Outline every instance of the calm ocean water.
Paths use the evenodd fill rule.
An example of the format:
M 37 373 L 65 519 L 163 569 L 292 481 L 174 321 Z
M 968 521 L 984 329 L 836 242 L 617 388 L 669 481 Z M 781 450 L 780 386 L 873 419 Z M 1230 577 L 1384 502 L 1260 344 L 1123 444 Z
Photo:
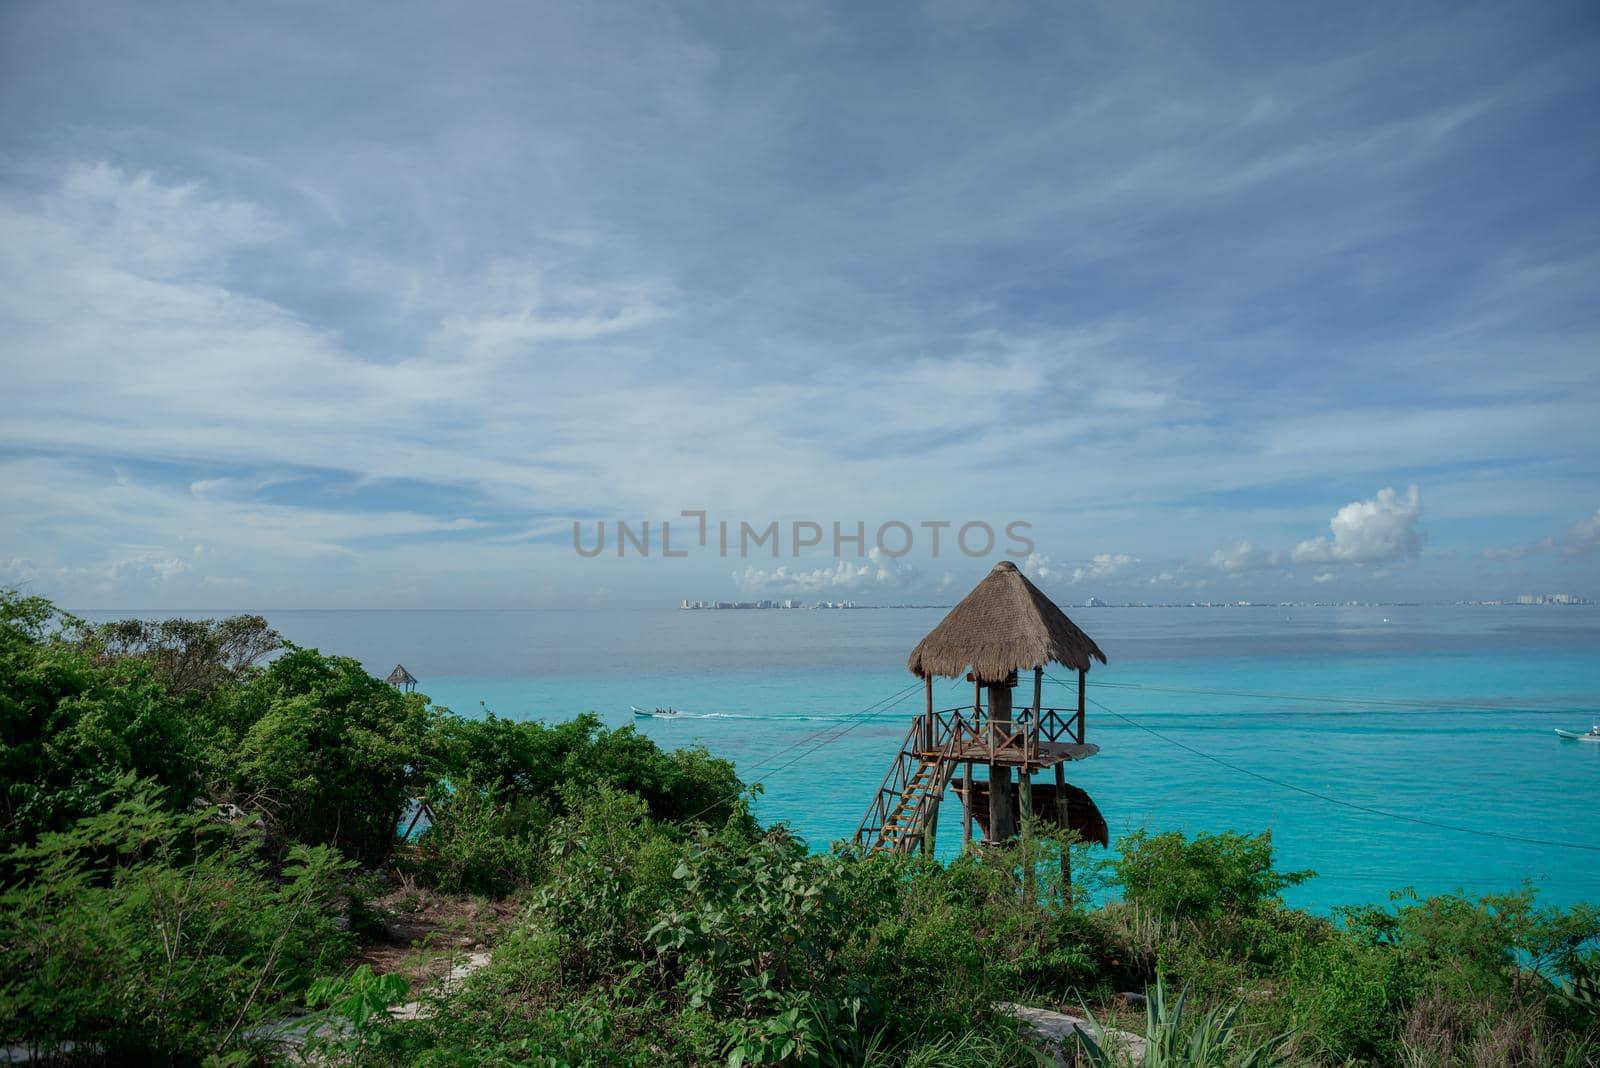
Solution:
M 1586 729 L 1600 718 L 1600 608 L 1262 608 L 1214 609 L 1074 609 L 1070 614 L 1107 652 L 1110 663 L 1091 672 L 1089 696 L 1110 711 L 1090 707 L 1087 730 L 1102 753 L 1069 769 L 1069 778 L 1094 796 L 1115 834 L 1132 828 L 1273 831 L 1280 867 L 1316 869 L 1319 877 L 1290 893 L 1293 902 L 1316 909 L 1385 899 L 1389 889 L 1496 891 L 1531 880 L 1550 904 L 1600 900 L 1600 852 L 1502 840 L 1351 809 L 1296 791 L 1295 787 L 1410 818 L 1507 835 L 1600 847 L 1600 745 L 1559 741 L 1551 728 Z M 689 716 L 640 722 L 638 728 L 665 745 L 699 744 L 736 762 L 744 780 L 764 783 L 759 815 L 788 823 L 815 846 L 851 835 L 920 704 L 920 688 L 865 717 L 862 710 L 911 686 L 905 656 L 944 613 L 938 609 L 841 611 L 266 611 L 271 623 L 294 642 L 356 657 L 380 677 L 402 661 L 436 702 L 468 715 L 485 707 L 504 717 L 558 720 L 590 709 L 614 726 L 635 722 L 628 706 L 674 705 Z M 971 700 L 968 686 L 944 681 L 935 690 L 941 709 Z M 942 820 L 940 853 L 959 848 L 959 818 Z M 1056 689 L 1054 704 L 1073 704 L 1069 690 Z M 126 613 L 88 612 L 94 620 Z

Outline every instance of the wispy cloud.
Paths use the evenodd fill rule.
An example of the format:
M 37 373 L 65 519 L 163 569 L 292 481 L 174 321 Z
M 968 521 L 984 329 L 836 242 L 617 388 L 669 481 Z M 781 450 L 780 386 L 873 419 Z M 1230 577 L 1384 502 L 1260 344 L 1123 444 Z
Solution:
M 133 12 L 17 4 L 0 11 L 0 126 L 13 150 L 0 178 L 0 442 L 12 498 L 0 546 L 71 597 L 101 596 L 118 560 L 132 583 L 203 593 L 202 580 L 249 574 L 242 596 L 347 597 L 404 589 L 421 601 L 480 589 L 559 601 L 600 585 L 654 602 L 733 581 L 721 560 L 596 577 L 558 554 L 561 516 L 661 517 L 699 506 L 750 519 L 1030 520 L 1044 577 L 1111 590 L 1206 581 L 1259 589 L 1338 575 L 1341 591 L 1417 583 L 1467 594 L 1503 577 L 1505 559 L 1592 582 L 1594 531 L 1572 523 L 1570 501 L 1600 494 L 1596 287 L 1600 159 L 1591 153 L 1597 48 L 1557 13 L 1413 8 L 1379 25 L 1349 19 L 1311 37 L 1289 12 L 1193 8 L 1154 26 L 1114 4 L 1064 11 L 944 8 L 890 24 L 848 5 L 755 9 L 712 21 L 683 9 L 487 3 L 467 25 L 440 10 L 356 5 L 292 16 L 267 8 L 218 18 L 157 7 Z M 951 565 L 915 556 L 899 567 L 818 561 L 737 581 L 936 587 Z M 1428 488 L 1427 543 L 1460 556 L 1422 555 L 1421 498 L 1367 493 L 1416 481 Z

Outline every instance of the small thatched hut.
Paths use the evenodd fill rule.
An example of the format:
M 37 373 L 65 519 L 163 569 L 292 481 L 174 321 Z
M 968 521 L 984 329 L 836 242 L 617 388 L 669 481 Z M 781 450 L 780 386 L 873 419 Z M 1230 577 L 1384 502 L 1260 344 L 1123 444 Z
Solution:
M 403 665 L 398 663 L 386 679 L 387 683 L 407 692 L 412 692 L 417 684 L 417 680 Z

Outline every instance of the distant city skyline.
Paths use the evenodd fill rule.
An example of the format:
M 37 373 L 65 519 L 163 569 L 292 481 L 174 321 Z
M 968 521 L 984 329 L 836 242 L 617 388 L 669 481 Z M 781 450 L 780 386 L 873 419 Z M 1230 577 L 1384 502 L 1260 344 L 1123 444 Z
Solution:
M 1345 607 L 1418 606 L 1421 602 L 1347 600 L 1343 601 L 1218 601 L 1154 602 L 1148 601 L 1112 602 L 1093 595 L 1080 602 L 1062 602 L 1064 608 L 1158 608 L 1305 607 Z M 684 599 L 678 604 L 679 610 L 763 610 L 784 611 L 841 609 L 950 608 L 951 604 L 865 603 L 853 601 L 827 601 L 809 602 L 799 599 L 740 601 Z M 1511 600 L 1489 600 L 1471 599 L 1439 603 L 1455 606 L 1505 607 L 1592 606 L 1594 602 L 1580 595 L 1560 593 L 1556 594 L 1523 594 Z
M 1548 590 L 1600 597 L 1600 7 L 1582 2 L 1529 5 L 1034 5 L 635 7 L 565 3 L 429 7 L 207 8 L 65 2 L 0 8 L 0 481 L 0 581 L 81 608 L 666 606 L 683 598 L 936 603 L 968 589 L 1008 550 L 1007 524 L 1025 523 L 1031 549 L 1010 558 L 1060 601 L 1510 600 Z M 573 526 L 671 520 L 686 511 L 784 525 L 783 545 L 738 557 L 575 553 Z M 912 526 L 914 549 L 792 546 L 793 523 Z M 918 522 L 988 522 L 1001 537 L 987 555 L 932 554 Z

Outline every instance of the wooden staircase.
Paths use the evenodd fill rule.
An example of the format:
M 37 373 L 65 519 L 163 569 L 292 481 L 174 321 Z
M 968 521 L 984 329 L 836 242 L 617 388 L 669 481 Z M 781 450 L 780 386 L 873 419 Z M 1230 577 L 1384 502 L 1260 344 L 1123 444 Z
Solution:
M 937 748 L 930 751 L 928 721 L 920 716 L 914 720 L 898 753 L 855 836 L 855 844 L 868 852 L 914 852 L 925 845 L 925 834 L 957 766 L 957 762 L 949 758 L 949 752 L 959 739 L 953 723 L 938 731 Z
M 871 849 L 910 852 L 925 844 L 924 838 L 934 805 L 944 792 L 954 768 L 954 764 L 921 762 L 907 781 L 893 810 L 880 828 Z

